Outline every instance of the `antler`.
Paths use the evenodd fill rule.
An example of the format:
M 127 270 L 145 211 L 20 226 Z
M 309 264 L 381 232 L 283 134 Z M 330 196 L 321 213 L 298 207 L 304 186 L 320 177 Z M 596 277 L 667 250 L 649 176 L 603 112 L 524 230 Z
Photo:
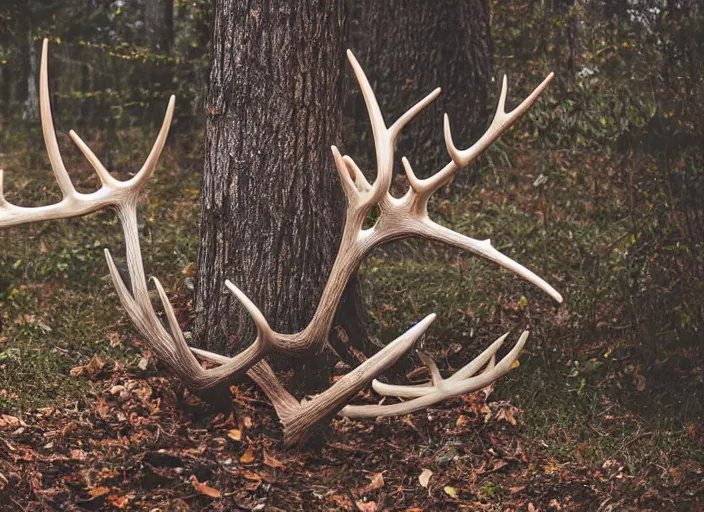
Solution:
M 96 160 L 91 162 L 101 182 L 101 188 L 93 193 L 85 194 L 78 192 L 73 185 L 61 157 L 52 119 L 48 85 L 47 60 L 48 41 L 44 38 L 42 50 L 40 73 L 40 112 L 43 135 L 50 163 L 63 197 L 60 202 L 46 206 L 32 207 L 22 207 L 11 204 L 3 196 L 3 170 L 0 170 L 0 228 L 9 227 L 34 222 L 80 216 L 108 207 L 117 207 L 122 204 L 135 202 L 141 190 L 153 172 L 164 145 L 173 114 L 175 97 L 171 97 L 159 135 L 150 154 L 140 171 L 130 180 L 123 182 L 116 180 L 100 165 L 95 165 Z M 70 134 L 75 143 L 84 151 L 85 145 L 72 130 Z
M 415 176 L 406 157 L 402 159 L 411 187 L 402 198 L 396 199 L 388 193 L 393 173 L 394 150 L 397 137 L 404 126 L 439 95 L 440 89 L 435 90 L 406 112 L 390 126 L 386 124 L 372 89 L 356 58 L 348 51 L 348 57 L 360 86 L 370 117 L 376 152 L 377 168 L 376 179 L 370 184 L 350 156 L 343 157 L 334 145 L 332 150 L 336 166 L 347 201 L 346 222 L 339 251 L 317 309 L 310 323 L 303 331 L 290 337 L 267 331 L 270 337 L 278 341 L 295 339 L 303 351 L 325 342 L 342 291 L 350 276 L 368 252 L 387 241 L 414 236 L 440 242 L 472 252 L 498 264 L 538 286 L 561 303 L 561 295 L 534 273 L 494 249 L 489 240 L 479 241 L 448 229 L 430 220 L 427 209 L 428 200 L 433 193 L 451 180 L 458 170 L 468 165 L 530 107 L 552 79 L 552 73 L 515 109 L 509 113 L 505 112 L 507 85 L 505 76 L 496 114 L 488 130 L 472 147 L 463 151 L 457 149 L 452 140 L 447 116 L 445 116 L 445 139 L 452 161 L 430 178 L 421 180 Z M 494 365 L 495 355 L 505 337 L 500 338 L 475 360 L 447 380 L 441 379 L 435 363 L 428 361 L 433 379 L 433 386 L 388 386 L 374 380 L 374 389 L 396 397 L 417 397 L 410 401 L 388 406 L 346 406 L 339 414 L 352 417 L 385 416 L 403 414 L 427 407 L 448 398 L 480 389 L 504 375 L 517 359 L 528 337 L 527 331 L 498 365 Z M 269 397 L 284 425 L 285 441 L 289 445 L 301 441 L 311 426 L 338 409 L 342 401 L 330 402 L 330 398 L 344 395 L 337 389 L 354 380 L 356 370 L 311 401 L 300 403 L 283 388 L 270 368 L 262 361 L 248 373 Z M 201 357 L 227 365 L 231 359 L 210 352 L 194 349 Z M 380 211 L 374 227 L 363 229 L 365 218 L 375 205 Z M 471 377 L 488 361 L 487 369 L 480 376 Z M 345 396 L 353 396 L 351 385 Z M 375 364 L 373 358 L 361 365 Z M 362 389 L 359 381 L 354 389 Z M 234 286 L 228 282 L 227 286 L 234 291 Z M 379 374 L 380 366 L 373 372 Z
M 540 277 L 494 249 L 489 240 L 479 241 L 453 231 L 435 223 L 428 218 L 427 205 L 429 197 L 485 149 L 528 109 L 552 78 L 552 74 L 518 107 L 510 113 L 505 113 L 506 83 L 505 79 L 496 114 L 487 132 L 475 145 L 464 151 L 458 150 L 452 142 L 447 115 L 445 119 L 445 139 L 452 161 L 432 177 L 419 181 L 405 157 L 402 161 L 411 185 L 409 191 L 400 199 L 390 196 L 396 138 L 405 125 L 440 94 L 437 88 L 388 127 L 368 81 L 351 51 L 348 56 L 362 91 L 370 117 L 376 150 L 377 168 L 376 179 L 370 184 L 352 159 L 332 147 L 336 167 L 348 202 L 345 227 L 338 253 L 318 306 L 308 326 L 296 334 L 277 333 L 247 296 L 228 280 L 226 286 L 248 311 L 257 328 L 257 336 L 252 345 L 232 359 L 188 346 L 163 288 L 157 278 L 153 281 L 165 311 L 168 329 L 161 322 L 150 301 L 139 242 L 136 210 L 138 194 L 155 169 L 169 130 L 175 99 L 171 97 L 159 135 L 142 169 L 130 180 L 122 182 L 113 178 L 94 154 L 72 130 L 71 137 L 97 173 L 102 185 L 99 190 L 91 194 L 79 194 L 73 186 L 61 159 L 51 117 L 47 73 L 47 40 L 43 45 L 41 69 L 41 98 L 42 126 L 50 161 L 63 196 L 59 203 L 45 207 L 25 208 L 10 204 L 2 196 L 2 174 L 0 170 L 0 227 L 35 221 L 78 216 L 110 205 L 116 210 L 124 231 L 131 290 L 122 279 L 109 252 L 105 251 L 111 277 L 124 308 L 153 351 L 191 390 L 202 393 L 229 382 L 246 372 L 268 395 L 284 425 L 286 444 L 293 444 L 303 440 L 313 425 L 339 411 L 345 416 L 358 417 L 403 414 L 426 407 L 445 399 L 479 389 L 498 379 L 511 368 L 527 339 L 527 332 L 523 334 L 514 348 L 495 366 L 495 353 L 505 337 L 500 338 L 475 360 L 448 379 L 442 379 L 435 363 L 426 358 L 432 377 L 432 386 L 388 386 L 375 381 L 374 388 L 381 393 L 399 397 L 414 397 L 409 402 L 386 406 L 343 406 L 361 389 L 401 357 L 426 330 L 436 317 L 431 314 L 312 400 L 299 402 L 285 390 L 263 358 L 272 352 L 294 356 L 320 348 L 325 344 L 339 300 L 349 278 L 367 253 L 387 241 L 413 236 L 436 241 L 467 250 L 497 263 L 538 286 L 560 302 L 563 298 Z M 364 219 L 375 206 L 380 212 L 374 227 L 363 229 Z M 221 364 L 217 368 L 203 369 L 193 353 Z M 473 376 L 485 364 L 486 368 L 482 374 Z
M 431 194 L 450 179 L 459 168 L 469 164 L 471 159 L 459 156 L 431 179 L 417 180 L 404 159 L 412 187 L 402 199 L 396 199 L 389 194 L 393 170 L 394 149 L 398 135 L 408 122 L 439 95 L 440 90 L 436 89 L 410 109 L 391 125 L 387 126 L 368 80 L 352 53 L 347 53 L 360 85 L 371 120 L 377 159 L 377 178 L 370 184 L 351 158 L 341 156 L 336 147 L 332 147 L 335 163 L 348 202 L 345 226 L 339 250 L 317 308 L 310 322 L 302 331 L 293 334 L 279 333 L 271 328 L 263 315 L 242 291 L 229 281 L 225 283 L 228 289 L 247 309 L 257 328 L 257 336 L 252 345 L 233 358 L 217 360 L 225 365 L 204 371 L 188 353 L 177 323 L 170 322 L 171 336 L 167 333 L 148 302 L 146 291 L 130 294 L 110 261 L 111 272 L 123 304 L 135 323 L 147 338 L 153 339 L 158 356 L 162 351 L 167 361 L 182 365 L 176 371 L 192 390 L 203 392 L 236 379 L 267 355 L 275 353 L 297 356 L 319 349 L 325 344 L 341 295 L 351 275 L 368 252 L 387 241 L 413 236 L 434 240 L 467 250 L 497 263 L 532 282 L 561 302 L 561 296 L 540 277 L 494 249 L 489 242 L 472 239 L 430 221 L 427 212 L 427 201 Z M 550 76 L 519 108 L 507 115 L 503 110 L 505 90 L 489 134 L 479 140 L 485 148 L 529 107 L 549 82 Z M 143 282 L 140 251 L 136 234 L 136 221 L 123 215 L 121 219 L 128 244 L 128 266 L 134 281 Z M 364 219 L 376 205 L 380 211 L 378 222 L 368 230 L 363 228 Z M 170 319 L 168 300 L 160 291 L 162 302 Z

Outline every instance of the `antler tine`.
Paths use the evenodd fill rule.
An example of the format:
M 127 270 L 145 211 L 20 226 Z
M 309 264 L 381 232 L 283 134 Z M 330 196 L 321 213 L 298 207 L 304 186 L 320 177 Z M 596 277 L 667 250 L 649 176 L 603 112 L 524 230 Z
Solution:
M 229 290 L 239 301 L 245 308 L 254 322 L 257 330 L 257 340 L 265 346 L 276 344 L 276 335 L 275 333 L 262 313 L 252 301 L 236 286 L 230 280 L 225 280 L 225 285 Z
M 390 405 L 348 405 L 339 412 L 341 416 L 353 418 L 380 417 L 403 415 L 427 408 L 442 401 L 479 390 L 494 382 L 507 373 L 515 362 L 523 348 L 528 337 L 529 333 L 525 331 L 510 352 L 495 366 L 476 376 L 454 382 L 448 379 L 444 380 L 442 389 L 432 386 L 431 391 L 408 401 Z M 418 386 L 406 386 L 414 391 L 422 388 Z
M 64 199 L 76 197 L 76 191 L 65 167 L 59 150 L 58 143 L 55 132 L 51 109 L 48 82 L 48 39 L 44 38 L 42 48 L 40 71 L 40 113 L 43 136 L 49 160 Z
M 478 356 L 447 379 L 442 379 L 434 361 L 427 356 L 422 360 L 431 372 L 431 385 L 426 384 L 414 385 L 396 385 L 388 384 L 375 380 L 372 383 L 372 387 L 377 394 L 384 396 L 392 396 L 400 398 L 413 398 L 429 394 L 445 386 L 449 383 L 458 382 L 474 375 L 492 359 L 502 345 L 508 334 L 508 332 L 495 341 Z
M 363 95 L 371 123 L 376 152 L 377 166 L 377 177 L 371 186 L 372 194 L 361 203 L 368 209 L 379 203 L 389 191 L 393 174 L 394 147 L 398 136 L 407 123 L 439 96 L 441 89 L 437 88 L 399 117 L 390 127 L 386 126 L 381 110 L 372 88 L 361 66 L 351 51 L 347 49 L 347 54 Z M 357 175 L 361 174 L 358 169 L 355 169 Z M 350 158 L 348 162 L 354 164 Z M 362 188 L 366 188 L 362 181 Z M 350 157 L 345 157 L 346 161 Z
M 507 93 L 507 76 L 503 77 L 502 89 L 496 111 L 493 120 L 485 134 L 474 144 L 466 150 L 458 150 L 453 142 L 450 128 L 449 117 L 445 114 L 444 121 L 444 131 L 447 148 L 452 159 L 459 168 L 466 167 L 482 152 L 494 142 L 517 120 L 533 105 L 539 96 L 547 87 L 554 77 L 554 73 L 550 73 L 543 81 L 522 103 L 509 113 L 505 112 L 505 104 Z
M 175 105 L 175 96 L 171 95 L 169 101 L 159 133 L 148 156 L 143 165 L 136 175 L 127 182 L 128 183 L 137 187 L 141 187 L 146 183 L 153 173 L 155 169 L 162 152 L 165 145 L 173 117 Z
M 482 241 L 471 238 L 449 229 L 425 217 L 422 219 L 423 227 L 419 229 L 421 237 L 456 247 L 473 253 L 497 264 L 533 284 L 548 294 L 560 304 L 563 300 L 562 295 L 543 279 L 530 270 L 495 249 L 491 244 L 491 240 L 487 239 Z

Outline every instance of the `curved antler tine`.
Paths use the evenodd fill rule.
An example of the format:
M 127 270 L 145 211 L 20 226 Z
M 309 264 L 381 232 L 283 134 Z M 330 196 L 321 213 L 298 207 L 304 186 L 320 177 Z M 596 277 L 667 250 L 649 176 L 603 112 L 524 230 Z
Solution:
M 134 177 L 129 180 L 128 183 L 135 186 L 139 189 L 146 183 L 153 173 L 163 150 L 170 128 L 172 122 L 175 103 L 175 96 L 171 95 L 160 130 L 152 148 L 144 164 Z
M 350 171 L 350 174 L 353 175 L 355 184 L 357 190 L 363 193 L 371 190 L 372 186 L 367 180 L 364 174 L 351 157 L 345 155 L 343 158 L 344 163 L 345 163 Z
M 428 230 L 423 232 L 424 237 L 469 251 L 490 261 L 496 263 L 522 278 L 530 282 L 547 293 L 559 303 L 563 300 L 562 296 L 550 285 L 544 280 L 528 269 L 495 249 L 491 244 L 491 240 L 476 240 L 451 230 L 431 220 L 426 217 L 423 221 Z
M 421 111 L 436 99 L 441 94 L 441 89 L 439 86 L 407 111 L 400 117 L 397 120 L 389 129 L 393 141 L 395 141 L 403 128 Z
M 495 358 L 496 353 L 502 345 L 509 333 L 507 333 L 496 340 L 476 358 L 460 369 L 447 379 L 448 381 L 453 382 L 465 379 L 472 376 L 484 366 L 490 358 Z
M 379 105 L 372 88 L 361 66 L 351 50 L 348 49 L 346 53 L 354 72 L 363 95 L 370 119 L 374 138 L 376 140 L 387 131 L 386 125 Z
M 424 363 L 431 370 L 431 385 L 426 384 L 416 385 L 402 385 L 386 384 L 376 380 L 373 381 L 372 386 L 375 392 L 382 396 L 391 396 L 399 398 L 414 398 L 434 393 L 438 391 L 446 391 L 454 383 L 465 380 L 467 378 L 472 376 L 489 362 L 495 358 L 495 354 L 501 346 L 508 335 L 507 333 L 497 339 L 478 356 L 451 376 L 446 379 L 442 379 L 434 361 L 427 356 L 419 354 Z
M 443 389 L 431 388 L 433 391 L 404 402 L 388 405 L 364 405 L 358 406 L 348 405 L 339 412 L 341 416 L 353 418 L 376 417 L 384 417 L 402 415 L 425 409 L 442 401 L 476 391 L 484 388 L 504 375 L 509 371 L 523 349 L 529 333 L 525 331 L 511 351 L 497 364 L 479 375 L 460 381 L 450 383 L 447 379 L 444 383 Z
M 553 78 L 555 73 L 550 73 L 532 93 L 511 112 L 505 112 L 505 104 L 507 93 L 507 79 L 504 74 L 501 92 L 494 117 L 485 134 L 474 144 L 466 150 L 459 150 L 453 142 L 448 115 L 444 116 L 444 133 L 447 150 L 456 166 L 460 168 L 466 167 L 480 154 L 495 141 L 517 120 L 533 105 L 539 96 L 547 87 Z
M 167 322 L 173 337 L 182 345 L 187 345 L 186 341 L 175 314 L 173 307 L 168 298 L 160 282 L 156 277 L 152 277 L 151 279 L 154 284 L 160 298 L 163 307 L 167 317 Z
M 353 182 L 356 172 L 350 169 L 344 160 L 337 147 L 333 145 L 331 148 L 334 160 L 343 190 L 348 200 L 351 201 L 357 197 L 358 191 L 354 181 Z
M 65 167 L 59 149 L 53 122 L 49 92 L 48 81 L 48 39 L 43 39 L 40 69 L 40 113 L 43 136 L 50 163 L 63 197 L 70 197 L 75 196 L 76 192 Z
M 428 369 L 431 378 L 431 382 L 433 386 L 440 386 L 443 380 L 437 365 L 433 359 L 427 354 L 422 352 L 418 352 L 419 357 L 423 363 Z
M 0 206 L 4 205 L 6 202 L 4 196 L 4 170 L 0 168 Z
M 230 280 L 225 280 L 225 284 L 228 289 L 246 309 L 255 324 L 260 342 L 265 345 L 269 343 L 273 343 L 275 339 L 275 332 L 272 330 L 263 314 L 251 300 L 235 285 Z
M 112 177 L 94 153 L 76 133 L 74 130 L 70 130 L 69 134 L 76 145 L 94 169 L 102 184 L 109 187 L 118 187 L 120 182 Z

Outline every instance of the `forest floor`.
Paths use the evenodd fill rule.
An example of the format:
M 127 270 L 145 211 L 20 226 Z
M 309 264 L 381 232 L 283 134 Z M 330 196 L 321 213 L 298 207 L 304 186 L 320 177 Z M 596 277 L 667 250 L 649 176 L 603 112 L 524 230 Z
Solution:
M 503 332 L 526 326 L 533 332 L 519 366 L 491 390 L 445 403 L 419 414 L 375 421 L 332 420 L 329 429 L 300 450 L 283 449 L 281 428 L 270 405 L 248 381 L 233 387 L 233 413 L 219 413 L 189 394 L 161 368 L 131 328 L 108 281 L 102 250 L 107 246 L 117 255 L 122 248 L 116 218 L 109 212 L 78 219 L 0 231 L 0 510 L 373 510 L 420 511 L 445 510 L 529 511 L 704 510 L 704 447 L 701 356 L 696 346 L 680 345 L 648 362 L 641 357 L 638 339 L 607 289 L 594 286 L 617 265 L 626 232 L 604 205 L 612 191 L 584 186 L 576 175 L 559 175 L 546 190 L 535 185 L 538 171 L 516 151 L 511 168 L 491 166 L 468 199 L 444 199 L 432 204 L 436 217 L 459 231 L 512 243 L 497 247 L 542 275 L 567 297 L 566 306 L 556 307 L 534 289 L 487 264 L 428 244 L 403 243 L 370 256 L 362 272 L 377 335 L 385 341 L 433 310 L 440 316 L 423 343 L 443 368 L 456 367 Z M 187 326 L 191 305 L 190 285 L 197 246 L 197 197 L 200 156 L 183 149 L 166 153 L 142 206 L 142 238 L 148 272 L 161 277 L 181 319 Z M 7 197 L 27 205 L 50 201 L 55 187 L 42 155 L 5 156 Z M 68 148 L 65 157 L 82 191 L 94 187 L 89 168 Z M 585 246 L 605 248 L 598 264 L 584 265 Z M 363 392 L 356 401 L 373 402 L 371 392 Z M 583 163 L 593 169 L 609 169 L 596 161 Z M 133 163 L 142 147 L 123 159 Z

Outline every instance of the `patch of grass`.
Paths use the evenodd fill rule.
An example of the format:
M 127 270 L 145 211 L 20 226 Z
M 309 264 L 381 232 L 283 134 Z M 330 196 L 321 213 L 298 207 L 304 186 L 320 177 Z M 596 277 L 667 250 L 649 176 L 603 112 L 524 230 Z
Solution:
M 108 247 L 120 266 L 124 259 L 121 229 L 113 212 L 101 212 L 81 218 L 30 225 L 0 231 L 2 244 L 0 286 L 0 408 L 10 411 L 73 402 L 93 388 L 90 379 L 71 377 L 70 369 L 87 364 L 96 353 L 108 364 L 135 366 L 142 357 L 142 348 L 122 310 L 109 278 L 103 252 Z M 185 156 L 167 150 L 140 206 L 140 225 L 145 266 L 148 273 L 165 277 L 163 281 L 171 295 L 180 294 L 183 301 L 182 270 L 195 260 L 198 210 L 194 192 L 198 187 L 199 175 L 175 164 Z M 16 173 L 10 172 L 6 180 L 7 198 L 16 203 L 26 205 L 48 204 L 57 199 L 55 183 L 50 171 L 42 165 L 23 172 L 21 180 L 15 179 Z M 79 190 L 95 190 L 96 184 L 91 169 L 75 152 L 67 151 L 65 162 Z M 117 165 L 123 169 L 136 166 L 132 155 L 124 155 Z M 23 161 L 11 159 L 3 165 L 11 171 L 22 166 Z M 149 148 L 145 146 L 139 153 L 144 156 Z M 117 173 L 122 180 L 128 176 Z

